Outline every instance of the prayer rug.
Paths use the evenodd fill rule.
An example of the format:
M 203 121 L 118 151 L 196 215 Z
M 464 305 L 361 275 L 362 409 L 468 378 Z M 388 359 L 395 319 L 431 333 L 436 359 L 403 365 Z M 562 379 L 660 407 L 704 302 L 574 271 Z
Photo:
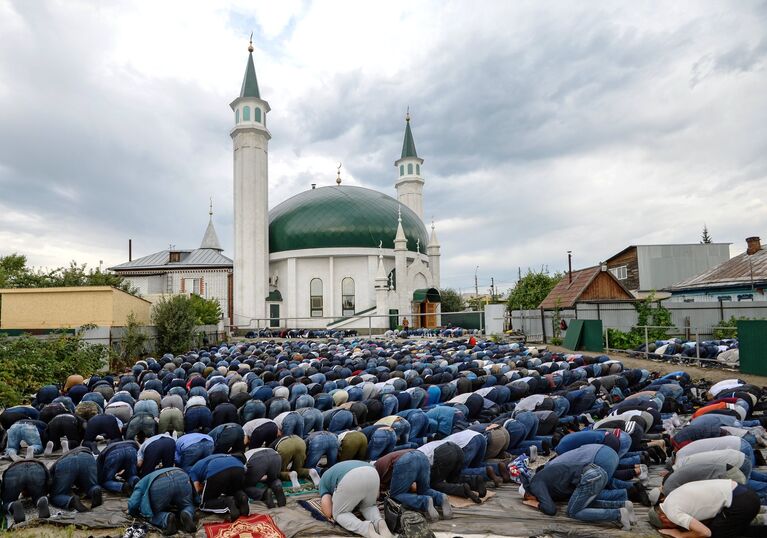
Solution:
M 451 506 L 455 508 L 468 508 L 476 505 L 477 503 L 468 498 L 460 497 L 451 495 L 447 495 Z M 491 491 L 488 491 L 486 496 L 481 499 L 483 503 L 495 496 L 495 492 Z
M 267 515 L 256 514 L 246 517 L 242 517 L 231 523 L 226 522 L 205 524 L 204 527 L 207 538 L 286 538 L 274 522 L 271 517 Z
M 299 500 L 298 503 L 299 505 L 310 513 L 314 519 L 324 522 L 333 523 L 333 521 L 326 518 L 322 512 L 321 502 L 321 498 L 317 497 L 309 500 Z

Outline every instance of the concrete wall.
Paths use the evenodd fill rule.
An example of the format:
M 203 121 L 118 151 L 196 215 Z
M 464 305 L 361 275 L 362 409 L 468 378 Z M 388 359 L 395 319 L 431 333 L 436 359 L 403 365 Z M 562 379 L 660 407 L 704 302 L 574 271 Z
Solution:
M 0 290 L 0 328 L 13 329 L 31 329 L 72 328 L 90 324 L 105 326 L 124 325 L 127 315 L 133 311 L 139 323 L 148 324 L 150 320 L 151 303 L 108 286 L 88 287 L 7 289 Z

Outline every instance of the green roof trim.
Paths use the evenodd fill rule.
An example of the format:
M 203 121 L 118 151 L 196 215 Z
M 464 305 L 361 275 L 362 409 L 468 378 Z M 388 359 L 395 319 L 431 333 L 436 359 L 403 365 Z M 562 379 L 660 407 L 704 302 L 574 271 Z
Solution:
M 281 302 L 283 299 L 280 291 L 279 290 L 275 290 L 270 292 L 268 296 L 266 297 L 266 301 L 271 302 Z
M 260 94 L 254 65 L 252 52 L 250 51 L 242 86 L 240 97 L 251 97 L 260 98 Z
M 270 211 L 269 244 L 271 253 L 294 250 L 321 248 L 378 248 L 380 240 L 384 249 L 393 249 L 397 226 L 398 211 L 401 207 L 402 224 L 407 240 L 407 250 L 416 253 L 416 241 L 420 240 L 421 253 L 429 242 L 426 228 L 416 213 L 393 198 L 383 193 L 362 187 L 341 185 L 322 187 L 305 191 L 279 204 Z
M 413 292 L 413 302 L 419 303 L 426 302 L 437 303 L 441 303 L 441 298 L 440 294 L 438 290 L 434 288 L 430 288 L 426 289 L 418 289 Z
M 414 141 L 411 129 L 409 119 L 406 122 L 406 127 L 402 149 L 401 158 L 412 157 L 418 157 L 416 150 Z

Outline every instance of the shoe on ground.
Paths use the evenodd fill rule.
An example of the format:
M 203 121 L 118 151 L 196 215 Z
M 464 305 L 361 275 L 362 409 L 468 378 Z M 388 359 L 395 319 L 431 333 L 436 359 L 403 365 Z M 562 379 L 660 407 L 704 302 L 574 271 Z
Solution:
M 69 442 L 67 438 L 62 438 L 61 440 L 62 454 L 64 454 L 68 453 L 70 449 L 69 446 Z
M 13 516 L 14 523 L 20 523 L 25 521 L 25 513 L 22 501 L 16 499 L 11 505 L 11 512 Z
M 270 509 L 275 508 L 276 505 L 274 493 L 271 489 L 267 488 L 264 492 L 261 499 L 264 504 Z
M 82 513 L 89 511 L 89 510 L 82 502 L 78 496 L 74 496 L 71 501 L 69 507 L 72 510 Z
M 317 471 L 313 468 L 309 470 L 309 474 L 311 479 L 314 484 L 315 487 L 318 487 L 320 482 L 320 477 Z
M 453 516 L 453 512 L 447 495 L 443 495 L 443 499 L 442 503 L 440 507 L 442 511 L 442 519 L 451 519 Z
M 274 493 L 278 508 L 279 507 L 284 507 L 286 504 L 286 497 L 281 483 L 275 484 L 270 488 Z
M 227 512 L 224 517 L 225 521 L 230 523 L 235 521 L 239 516 L 238 510 L 233 498 L 229 497 L 225 497 L 225 503 L 227 507 Z
M 626 501 L 624 504 L 624 508 L 628 511 L 629 515 L 629 519 L 631 524 L 636 524 L 637 522 L 637 518 L 634 510 L 633 503 L 630 501 Z
M 47 497 L 41 497 L 36 504 L 38 513 L 38 517 L 42 519 L 46 519 L 50 517 L 50 510 L 48 501 Z
M 532 444 L 529 448 L 529 461 L 531 462 L 535 462 L 538 456 L 537 446 Z
M 370 523 L 367 532 L 365 536 L 368 538 L 382 538 L 382 534 L 381 536 L 378 532 L 376 532 L 375 526 L 371 521 Z
M 91 508 L 95 508 L 99 506 L 103 503 L 103 493 L 100 487 L 96 487 L 91 496 Z
M 234 496 L 234 500 L 235 502 L 240 516 L 245 516 L 249 515 L 249 500 L 246 494 L 242 491 L 238 491 Z
M 394 536 L 391 532 L 383 519 L 381 519 L 376 522 L 375 527 L 376 530 L 379 535 L 384 538 L 394 538 Z
M 427 501 L 427 509 L 426 511 L 429 521 L 437 521 L 439 518 L 439 514 L 436 509 L 432 498 L 428 496 Z
M 622 526 L 622 530 L 627 531 L 631 530 L 631 524 L 629 512 L 626 508 L 619 508 L 620 515 L 619 524 Z
M 197 527 L 194 521 L 194 516 L 187 512 L 182 511 L 179 516 L 180 528 L 184 531 L 191 534 L 196 533 Z
M 34 452 L 34 447 L 30 446 L 28 446 L 26 450 L 25 457 L 25 459 L 33 459 L 35 455 Z
M 175 514 L 169 512 L 166 522 L 165 526 L 162 530 L 162 534 L 167 536 L 171 536 L 176 534 L 178 530 L 177 522 Z

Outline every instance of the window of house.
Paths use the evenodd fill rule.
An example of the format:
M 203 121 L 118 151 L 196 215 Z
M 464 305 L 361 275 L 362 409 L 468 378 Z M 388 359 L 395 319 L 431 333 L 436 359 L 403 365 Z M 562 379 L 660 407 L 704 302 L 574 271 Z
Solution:
M 322 280 L 318 278 L 315 278 L 310 281 L 310 313 L 311 317 L 322 317 L 323 313 L 323 285 Z
M 260 123 L 261 121 L 261 115 L 262 117 L 261 109 L 257 107 L 254 108 L 254 113 L 255 121 Z
M 172 263 L 177 263 L 181 261 L 181 253 L 179 252 L 170 252 L 169 255 L 169 262 Z
M 342 280 L 342 316 L 352 316 L 355 312 L 355 284 L 353 278 L 347 277 Z
M 183 291 L 187 293 L 190 293 L 198 295 L 202 295 L 201 290 L 201 279 L 197 278 L 183 278 L 184 282 Z
M 610 269 L 610 272 L 619 280 L 623 280 L 627 279 L 627 266 L 625 265 L 621 266 Z
M 248 106 L 244 106 L 243 109 L 243 121 L 250 121 L 250 107 Z

